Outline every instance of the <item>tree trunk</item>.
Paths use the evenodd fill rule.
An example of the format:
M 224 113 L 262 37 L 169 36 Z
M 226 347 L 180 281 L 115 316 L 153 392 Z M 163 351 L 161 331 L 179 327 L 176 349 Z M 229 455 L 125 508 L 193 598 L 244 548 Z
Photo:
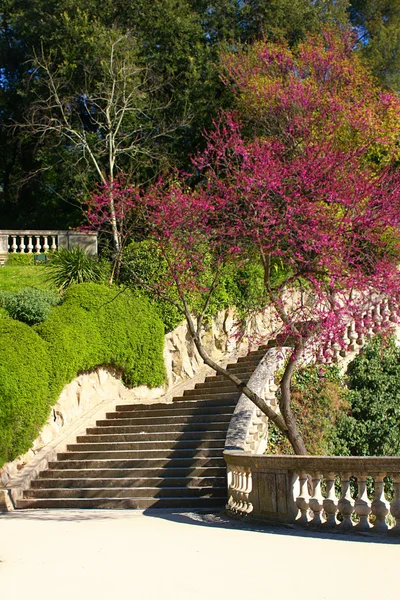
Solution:
M 241 392 L 251 400 L 279 429 L 288 438 L 288 429 L 281 415 L 277 414 L 267 403 L 267 402 L 250 389 L 246 384 L 233 374 L 216 363 L 210 358 L 204 349 L 198 332 L 189 313 L 185 314 L 191 336 L 199 353 L 205 364 L 209 366 L 219 374 L 223 375 L 235 384 Z
M 291 382 L 294 371 L 296 365 L 299 352 L 299 348 L 295 348 L 292 356 L 286 368 L 280 385 L 281 395 L 279 405 L 282 414 L 288 429 L 288 438 L 294 450 L 297 455 L 308 455 L 305 444 L 301 434 L 297 426 L 296 418 L 291 408 Z

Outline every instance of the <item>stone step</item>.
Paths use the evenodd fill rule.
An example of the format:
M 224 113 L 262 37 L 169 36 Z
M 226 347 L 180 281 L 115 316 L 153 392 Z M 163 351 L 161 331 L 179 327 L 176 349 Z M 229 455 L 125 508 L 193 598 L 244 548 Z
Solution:
M 214 387 L 207 389 L 201 389 L 185 390 L 183 394 L 183 398 L 189 398 L 198 399 L 199 403 L 205 400 L 221 401 L 226 400 L 231 400 L 233 404 L 236 404 L 238 397 L 240 394 L 239 390 L 237 390 L 236 386 L 232 389 L 226 389 L 226 387 Z M 178 398 L 174 398 L 173 401 L 178 402 L 183 402 Z
M 220 449 L 224 447 L 224 440 L 207 440 L 197 441 L 193 440 L 183 441 L 177 439 L 173 441 L 145 441 L 125 442 L 121 441 L 113 442 L 90 442 L 71 444 L 66 445 L 69 452 L 106 452 L 135 451 L 157 451 L 166 450 L 170 452 L 181 451 L 186 450 L 190 452 L 194 452 L 201 449 L 211 449 L 213 448 Z
M 250 364 L 234 365 L 232 366 L 228 365 L 227 370 L 230 374 L 234 374 L 238 376 L 239 377 L 240 375 L 245 376 L 251 376 L 251 375 L 254 371 L 257 365 L 256 363 L 252 363 Z
M 217 423 L 224 422 L 229 423 L 232 415 L 232 411 L 228 413 L 214 414 L 198 414 L 190 416 L 182 416 L 178 415 L 174 416 L 152 417 L 120 418 L 100 420 L 96 422 L 96 425 L 101 427 L 108 426 L 130 426 L 140 425 L 142 426 L 180 424 L 211 423 Z
M 38 508 L 61 509 L 135 509 L 144 510 L 149 508 L 166 509 L 172 509 L 177 508 L 181 509 L 188 508 L 195 510 L 210 509 L 220 510 L 226 503 L 226 493 L 218 497 L 206 498 L 194 497 L 149 498 L 83 498 L 32 499 L 18 500 L 16 504 L 18 509 L 40 509 Z
M 238 373 L 234 373 L 230 371 L 231 374 L 235 374 L 240 380 L 245 381 L 247 382 L 250 378 L 253 373 L 253 368 L 252 370 L 248 370 L 243 372 Z M 215 375 L 215 380 L 219 383 L 229 381 L 229 380 L 226 376 L 222 375 L 217 375 L 216 377 Z M 206 383 L 210 383 L 212 378 L 213 377 L 206 377 L 205 382 Z
M 240 364 L 244 363 L 251 362 L 258 364 L 265 355 L 268 349 L 266 346 L 264 350 L 260 350 L 254 351 L 245 356 L 241 357 L 240 356 L 236 362 L 236 364 Z
M 194 390 L 185 390 L 184 393 L 185 395 L 185 392 L 203 390 L 214 389 L 219 391 L 226 390 L 226 391 L 237 390 L 236 385 L 231 381 L 225 377 L 220 380 L 215 381 L 212 376 L 209 381 L 205 380 L 204 382 L 196 384 Z
M 72 498 L 129 498 L 133 497 L 138 498 L 144 497 L 149 498 L 178 497 L 182 496 L 189 497 L 207 497 L 222 496 L 226 491 L 226 486 L 209 486 L 205 487 L 189 487 L 185 488 L 179 487 L 173 487 L 131 488 L 127 487 L 111 488 L 65 488 L 29 489 L 24 491 L 23 498 L 28 499 L 32 498 L 43 499 Z
M 164 478 L 188 478 L 213 477 L 226 479 L 226 467 L 222 460 L 221 466 L 196 466 L 172 467 L 168 465 L 164 467 L 126 468 L 82 468 L 78 469 L 60 468 L 53 468 L 42 471 L 39 475 L 41 481 L 48 478 L 54 480 L 66 479 L 71 480 L 82 478 L 86 480 L 95 479 L 113 479 Z
M 92 434 L 123 434 L 136 433 L 141 434 L 170 432 L 174 431 L 178 434 L 186 433 L 199 432 L 227 431 L 230 420 L 214 422 L 194 422 L 196 423 L 188 422 L 184 423 L 182 422 L 170 424 L 158 424 L 154 425 L 144 424 L 139 425 L 115 424 L 115 419 L 112 423 L 107 421 L 105 426 L 98 425 L 97 427 L 87 428 L 87 433 Z
M 89 451 L 65 452 L 57 454 L 57 461 L 97 460 L 101 460 L 138 459 L 138 460 L 147 459 L 200 458 L 204 458 L 222 455 L 224 448 L 223 447 L 208 449 L 185 449 L 141 450 L 117 450 Z
M 164 410 L 170 408 L 174 409 L 178 407 L 187 408 L 191 408 L 195 406 L 198 406 L 208 411 L 208 407 L 229 406 L 237 404 L 235 399 L 229 400 L 222 398 L 209 399 L 201 400 L 197 398 L 185 397 L 181 396 L 176 398 L 170 403 L 157 404 L 151 405 L 135 404 L 117 405 L 115 411 L 118 412 L 126 412 L 144 410 L 149 410 L 154 406 L 158 408 L 162 408 Z
M 195 402 L 190 406 L 183 406 L 175 405 L 161 409 L 135 410 L 122 410 L 106 413 L 106 419 L 138 418 L 151 417 L 149 418 L 163 417 L 188 416 L 202 414 L 206 411 L 208 416 L 214 414 L 229 414 L 234 410 L 235 406 L 233 402 L 229 405 L 215 406 L 209 406 L 205 407 L 200 403 Z M 234 396 L 237 400 L 238 394 L 232 395 L 231 393 L 230 398 L 223 398 L 226 400 L 232 399 Z
M 153 442 L 176 441 L 182 442 L 191 440 L 195 441 L 216 440 L 220 440 L 224 444 L 226 437 L 226 430 L 191 432 L 163 432 L 159 433 L 109 434 L 90 434 L 82 435 L 77 437 L 77 443 L 81 444 L 92 443 L 115 442 Z
M 199 467 L 225 467 L 225 462 L 221 454 L 212 456 L 200 457 L 149 458 L 133 459 L 116 458 L 112 459 L 84 459 L 71 458 L 60 461 L 54 461 L 49 463 L 49 469 L 118 469 L 145 468 L 185 467 L 191 469 Z
M 37 489 L 54 488 L 160 488 L 168 488 L 172 487 L 182 489 L 194 487 L 195 488 L 215 486 L 223 488 L 226 487 L 226 477 L 222 476 L 188 477 L 174 477 L 170 476 L 158 477 L 118 478 L 82 478 L 82 473 L 79 472 L 79 477 L 73 478 L 41 478 L 32 481 L 32 488 Z

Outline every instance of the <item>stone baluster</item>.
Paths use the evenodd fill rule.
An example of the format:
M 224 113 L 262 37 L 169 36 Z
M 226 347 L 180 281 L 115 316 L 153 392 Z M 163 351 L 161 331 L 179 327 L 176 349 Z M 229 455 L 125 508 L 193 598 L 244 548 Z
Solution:
M 396 520 L 396 524 L 391 530 L 392 534 L 400 535 L 400 474 L 396 474 L 394 477 L 394 496 L 393 500 L 390 505 L 390 510 L 391 514 Z
M 50 250 L 53 252 L 57 250 L 56 237 L 57 236 L 52 235 L 51 238 L 51 243 Z
M 381 327 L 382 318 L 381 313 L 381 307 L 379 302 L 377 302 L 374 307 L 373 312 L 373 322 L 374 320 L 373 331 L 375 332 L 379 332 Z
M 367 323 L 367 332 L 366 336 L 368 340 L 372 340 L 374 333 L 374 327 L 373 310 L 370 306 L 367 311 L 366 319 Z
M 367 491 L 366 478 L 366 474 L 362 474 L 357 476 L 358 488 L 358 495 L 355 504 L 354 509 L 357 514 L 359 518 L 359 522 L 356 526 L 355 529 L 359 531 L 366 531 L 370 529 L 369 516 L 371 512 L 371 503 L 368 497 Z
M 301 514 L 300 518 L 297 520 L 298 524 L 303 525 L 308 524 L 309 498 L 308 487 L 308 480 L 306 472 L 301 472 L 299 476 L 300 493 L 296 500 L 296 507 L 300 510 Z
M 388 526 L 386 522 L 386 517 L 389 512 L 389 504 L 385 498 L 384 487 L 384 478 L 385 474 L 380 473 L 375 476 L 375 490 L 374 499 L 371 506 L 372 512 L 376 519 L 372 531 L 379 533 L 384 533 L 388 530 Z
M 340 475 L 341 481 L 341 496 L 338 503 L 338 508 L 343 517 L 343 520 L 339 527 L 344 530 L 352 529 L 353 527 L 352 515 L 354 508 L 354 504 L 351 496 L 350 489 L 350 485 L 349 474 L 345 473 Z
M 28 236 L 28 243 L 27 245 L 28 253 L 31 254 L 33 250 L 32 236 Z
M 317 527 L 321 526 L 324 522 L 323 515 L 323 498 L 321 490 L 321 483 L 322 473 L 316 473 L 312 476 L 313 490 L 313 495 L 309 501 L 309 507 L 314 513 L 312 521 L 311 520 L 310 525 Z
M 22 235 L 18 237 L 20 237 L 20 242 L 19 247 L 20 253 L 24 253 L 25 249 L 25 239 L 23 235 Z
M 348 326 L 346 326 L 343 333 L 343 343 L 344 347 L 341 350 L 340 355 L 343 357 L 345 357 L 348 350 L 348 348 L 350 344 L 350 339 L 348 335 Z
M 381 311 L 383 325 L 386 326 L 389 324 L 390 320 L 390 312 L 388 304 L 388 299 L 384 298 L 382 302 Z
M 355 352 L 357 348 L 356 347 L 356 341 L 358 336 L 356 332 L 355 326 L 355 322 L 353 321 L 352 321 L 349 326 L 349 338 L 350 340 L 349 349 L 351 352 Z
M 253 509 L 253 507 L 250 501 L 249 502 L 249 497 L 252 490 L 252 473 L 250 472 L 245 472 L 244 475 L 244 480 L 243 499 L 244 505 L 242 510 L 247 514 L 251 513 Z
M 228 473 L 229 496 L 228 503 L 230 509 L 235 510 L 236 506 L 236 496 L 237 478 L 237 474 L 236 470 L 230 470 Z
M 398 320 L 398 315 L 399 313 L 397 303 L 392 299 L 389 300 L 389 301 L 390 321 L 396 323 Z
M 44 241 L 43 245 L 43 249 L 44 253 L 47 253 L 49 249 L 48 238 L 48 236 L 43 236 Z
M 37 254 L 41 252 L 41 247 L 40 236 L 35 236 L 35 253 L 37 253 Z
M 333 356 L 333 361 L 336 363 L 338 363 L 340 359 L 341 346 L 340 345 L 338 342 L 336 342 L 332 344 Z
M 336 516 L 338 509 L 338 500 L 336 496 L 335 489 L 335 474 L 331 472 L 327 474 L 326 479 L 326 493 L 327 495 L 323 502 L 323 507 L 326 514 L 326 521 L 324 524 L 324 528 L 336 528 L 337 524 Z
M 357 344 L 362 347 L 365 343 L 365 318 L 366 314 L 367 313 L 363 312 L 360 319 L 356 324 L 357 340 Z
M 18 246 L 17 245 L 17 236 L 13 235 L 11 236 L 12 240 L 11 249 L 12 249 L 12 253 L 16 253 L 17 251 Z

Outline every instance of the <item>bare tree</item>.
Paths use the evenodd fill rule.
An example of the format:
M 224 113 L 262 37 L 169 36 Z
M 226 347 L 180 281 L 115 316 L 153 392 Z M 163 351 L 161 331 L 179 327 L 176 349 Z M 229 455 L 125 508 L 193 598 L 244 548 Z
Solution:
M 75 154 L 77 162 L 85 161 L 100 185 L 108 186 L 113 244 L 116 256 L 119 257 L 122 250 L 121 238 L 115 213 L 112 185 L 121 170 L 133 177 L 135 167 L 143 156 L 149 163 L 162 157 L 161 140 L 171 134 L 184 123 L 167 123 L 163 116 L 169 102 L 159 103 L 153 99 L 158 96 L 162 84 L 156 82 L 149 68 L 140 65 L 137 57 L 136 42 L 131 35 L 109 30 L 98 42 L 98 52 L 92 59 L 81 64 L 82 82 L 76 89 L 66 77 L 64 69 L 54 63 L 51 55 L 46 55 L 44 51 L 34 57 L 33 62 L 32 80 L 35 84 L 37 99 L 32 105 L 22 126 L 43 140 L 51 135 L 54 145 L 62 144 Z

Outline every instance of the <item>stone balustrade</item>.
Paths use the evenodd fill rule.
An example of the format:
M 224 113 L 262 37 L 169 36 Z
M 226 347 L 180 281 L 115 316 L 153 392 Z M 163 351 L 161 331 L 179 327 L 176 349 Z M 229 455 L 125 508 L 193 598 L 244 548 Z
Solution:
M 246 396 L 242 394 L 239 399 L 232 417 L 227 434 L 225 445 L 225 449 L 240 450 L 255 453 L 261 453 L 266 450 L 268 438 L 268 417 Z M 275 392 L 277 388 L 274 378 L 277 370 L 283 365 L 290 348 L 271 348 L 265 354 L 247 384 L 249 388 L 270 405 L 273 409 L 278 410 Z
M 0 260 L 5 260 L 8 254 L 14 254 L 21 253 L 34 254 L 47 253 L 50 251 L 54 251 L 61 247 L 70 248 L 74 246 L 79 246 L 85 249 L 89 254 L 93 255 L 97 254 L 97 232 L 87 232 L 54 230 L 0 230 Z
M 293 524 L 323 531 L 361 532 L 400 534 L 400 457 L 358 457 L 286 456 L 259 455 L 242 452 L 226 451 L 225 455 L 228 471 L 228 511 L 234 515 L 247 516 L 274 524 Z
M 333 362 L 339 363 L 347 356 L 358 352 L 361 347 L 367 342 L 382 328 L 382 324 L 397 323 L 399 319 L 400 311 L 399 307 L 394 300 L 386 298 L 375 297 L 362 313 L 358 322 L 350 321 L 344 329 L 342 339 L 338 341 L 329 340 L 319 348 L 317 356 L 317 363 L 324 363 Z

